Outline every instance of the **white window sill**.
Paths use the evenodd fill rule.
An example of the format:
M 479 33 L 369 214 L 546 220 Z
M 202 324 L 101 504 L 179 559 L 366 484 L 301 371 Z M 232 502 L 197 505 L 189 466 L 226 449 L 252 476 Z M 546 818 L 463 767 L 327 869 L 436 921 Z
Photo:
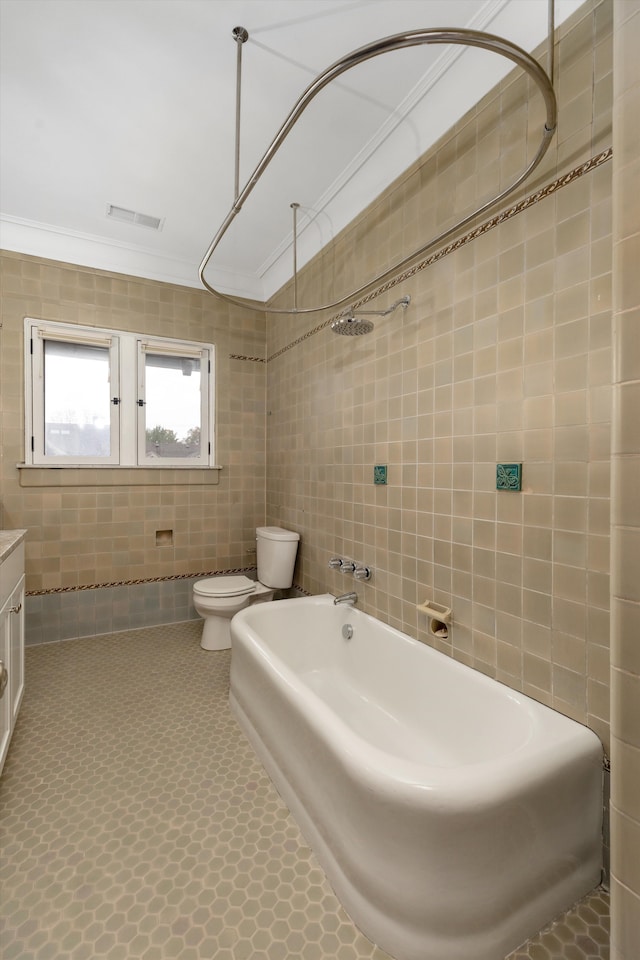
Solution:
M 114 465 L 87 464 L 83 465 L 45 465 L 20 463 L 15 465 L 20 473 L 20 487 L 110 486 L 167 485 L 217 485 L 223 467 L 218 465 L 204 467 L 150 466 L 138 467 Z

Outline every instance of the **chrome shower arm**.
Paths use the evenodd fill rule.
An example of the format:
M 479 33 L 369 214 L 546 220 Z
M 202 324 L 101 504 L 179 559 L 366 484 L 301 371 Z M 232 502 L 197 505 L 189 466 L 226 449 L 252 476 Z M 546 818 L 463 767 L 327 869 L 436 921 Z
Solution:
M 384 310 L 374 311 L 356 311 L 351 307 L 335 318 L 331 324 L 332 331 L 341 335 L 357 336 L 369 333 L 375 328 L 372 321 L 359 319 L 368 316 L 377 316 L 384 317 L 395 311 L 400 305 L 405 311 L 412 299 L 408 294 L 393 302 L 391 306 Z
M 352 316 L 386 316 L 395 311 L 400 306 L 406 309 L 410 302 L 410 296 L 406 295 L 394 302 L 391 306 L 384 310 L 375 311 L 351 310 L 349 311 Z

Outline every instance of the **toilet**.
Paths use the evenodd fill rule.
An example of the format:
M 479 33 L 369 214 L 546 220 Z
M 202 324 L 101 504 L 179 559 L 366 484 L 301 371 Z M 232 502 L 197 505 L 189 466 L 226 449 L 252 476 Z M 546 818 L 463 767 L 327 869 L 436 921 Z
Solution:
M 242 576 L 217 576 L 197 581 L 193 587 L 193 600 L 196 611 L 205 620 L 201 642 L 202 649 L 210 650 L 228 649 L 231 645 L 230 620 L 240 610 L 252 603 L 272 600 L 276 589 L 285 589 L 291 587 L 300 534 L 275 526 L 265 526 L 256 528 L 257 562 L 258 581 Z

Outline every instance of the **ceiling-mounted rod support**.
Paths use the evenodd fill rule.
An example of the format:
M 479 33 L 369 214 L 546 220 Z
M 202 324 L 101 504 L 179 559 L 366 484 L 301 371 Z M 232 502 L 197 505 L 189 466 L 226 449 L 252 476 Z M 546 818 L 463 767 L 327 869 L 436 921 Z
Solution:
M 199 267 L 199 277 L 204 287 L 217 297 L 227 302 L 266 313 L 285 315 L 311 313 L 338 308 L 360 297 L 366 292 L 394 277 L 413 261 L 438 247 L 485 212 L 504 200 L 526 181 L 545 155 L 555 131 L 557 122 L 557 103 L 552 83 L 541 65 L 523 49 L 503 38 L 473 30 L 428 28 L 394 35 L 371 43 L 346 55 L 316 77 L 297 101 L 234 203 L 207 250 Z M 480 48 L 501 55 L 522 68 L 535 83 L 544 100 L 546 116 L 539 145 L 533 158 L 523 171 L 504 189 L 480 206 L 476 210 L 349 294 L 336 300 L 308 308 L 279 309 L 263 306 L 253 307 L 246 302 L 216 290 L 204 277 L 204 272 L 221 240 L 291 130 L 308 105 L 325 86 L 348 70 L 367 60 L 392 51 L 418 46 L 424 44 L 454 44 Z
M 548 76 L 552 87 L 554 83 L 555 61 L 555 0 L 548 0 L 548 29 L 547 33 L 548 51 Z
M 297 270 L 297 214 L 300 204 L 295 202 L 290 204 L 292 210 L 293 218 L 292 232 L 293 236 L 293 300 L 294 310 L 297 310 L 298 302 L 298 296 L 297 281 L 298 277 Z
M 237 45 L 236 72 L 236 107 L 235 130 L 235 166 L 234 189 L 234 202 L 237 201 L 240 192 L 239 179 L 240 157 L 240 131 L 241 109 L 242 53 L 242 46 L 248 40 L 249 35 L 246 29 L 238 26 L 233 29 L 232 35 Z

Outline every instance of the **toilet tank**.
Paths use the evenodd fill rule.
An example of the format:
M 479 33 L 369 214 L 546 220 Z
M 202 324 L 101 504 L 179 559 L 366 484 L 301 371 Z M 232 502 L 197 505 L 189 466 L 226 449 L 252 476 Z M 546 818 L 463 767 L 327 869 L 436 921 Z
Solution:
M 259 582 L 270 588 L 283 589 L 292 586 L 295 561 L 300 537 L 298 533 L 275 526 L 266 526 L 256 528 L 257 552 L 257 572 Z

